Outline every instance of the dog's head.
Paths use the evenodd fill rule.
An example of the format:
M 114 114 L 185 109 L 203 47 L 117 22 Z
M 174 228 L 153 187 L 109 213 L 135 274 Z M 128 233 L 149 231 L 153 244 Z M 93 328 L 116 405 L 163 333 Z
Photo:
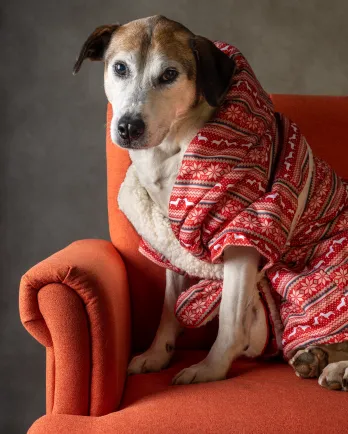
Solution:
M 200 36 L 195 35 L 182 25 L 161 16 L 156 16 L 134 21 L 124 25 L 107 25 L 99 27 L 89 36 L 82 48 L 74 67 L 74 73 L 78 72 L 85 58 L 105 61 L 104 83 L 106 95 L 113 108 L 113 117 L 111 125 L 111 137 L 113 142 L 124 148 L 131 149 L 142 149 L 158 146 L 178 121 L 188 115 L 191 109 L 204 100 L 213 108 L 219 105 L 228 89 L 235 66 L 233 61 L 216 47 L 212 42 Z

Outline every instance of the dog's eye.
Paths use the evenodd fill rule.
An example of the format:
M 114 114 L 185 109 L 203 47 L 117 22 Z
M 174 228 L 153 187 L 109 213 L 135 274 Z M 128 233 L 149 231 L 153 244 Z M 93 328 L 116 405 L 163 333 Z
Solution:
M 160 75 L 159 82 L 162 84 L 167 84 L 171 83 L 176 79 L 178 75 L 178 71 L 172 68 L 167 68 L 161 76 Z
M 114 66 L 114 70 L 117 75 L 122 76 L 126 75 L 127 71 L 127 68 L 125 64 L 121 62 L 116 62 Z

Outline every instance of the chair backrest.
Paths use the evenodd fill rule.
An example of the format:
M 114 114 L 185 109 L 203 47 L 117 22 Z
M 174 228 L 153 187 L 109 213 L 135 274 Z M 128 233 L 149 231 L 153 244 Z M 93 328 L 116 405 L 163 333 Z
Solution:
M 112 110 L 109 104 L 107 114 L 107 172 L 109 225 L 111 240 L 122 256 L 126 264 L 129 279 L 132 307 L 133 343 L 134 350 L 142 350 L 150 344 L 156 330 L 159 321 L 163 299 L 165 280 L 165 270 L 146 260 L 138 251 L 139 237 L 122 212 L 118 209 L 117 200 L 118 192 L 130 162 L 127 151 L 117 147 L 112 143 L 109 132 Z M 348 126 L 348 97 L 310 96 L 284 95 L 272 95 L 276 110 L 285 114 L 298 124 L 315 154 L 329 162 L 341 177 L 348 178 L 348 136 L 346 130 Z M 178 347 L 207 348 L 213 341 L 217 327 L 216 320 L 204 327 L 194 330 L 187 330 L 178 343 Z

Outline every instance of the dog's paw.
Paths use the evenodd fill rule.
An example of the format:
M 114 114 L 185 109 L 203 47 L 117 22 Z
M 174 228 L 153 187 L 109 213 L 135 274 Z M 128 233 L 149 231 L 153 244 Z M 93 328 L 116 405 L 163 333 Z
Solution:
M 150 349 L 140 355 L 133 358 L 130 363 L 127 371 L 128 375 L 143 373 L 153 372 L 157 372 L 165 368 L 169 363 L 172 355 L 172 351 L 166 351 L 166 349 L 160 350 Z
M 213 366 L 204 360 L 199 363 L 186 368 L 181 371 L 173 378 L 172 383 L 174 385 L 181 385 L 195 383 L 209 382 L 226 379 L 226 370 L 222 369 L 218 366 Z
M 348 361 L 340 361 L 342 362 L 331 363 L 326 366 L 323 370 L 318 380 L 319 385 L 330 390 L 337 390 L 348 391 Z
M 327 352 L 320 347 L 309 347 L 303 350 L 299 350 L 295 355 L 289 362 L 295 371 L 296 375 L 302 378 L 318 378 L 323 370 L 328 364 L 328 356 Z

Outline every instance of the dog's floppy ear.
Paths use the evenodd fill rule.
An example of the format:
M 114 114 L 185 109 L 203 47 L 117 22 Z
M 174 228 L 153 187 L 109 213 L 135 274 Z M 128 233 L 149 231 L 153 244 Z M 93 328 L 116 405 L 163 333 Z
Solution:
M 82 65 L 83 61 L 87 58 L 91 60 L 103 60 L 106 49 L 108 45 L 113 34 L 120 26 L 118 23 L 113 25 L 104 25 L 96 28 L 92 34 L 88 38 L 84 44 L 81 50 L 73 69 L 73 73 L 74 75 L 78 73 Z
M 202 94 L 210 106 L 215 107 L 219 106 L 225 94 L 229 87 L 235 68 L 235 62 L 215 46 L 213 42 L 201 36 L 194 36 L 190 41 L 191 48 L 194 54 L 196 62 L 197 86 L 198 92 Z

